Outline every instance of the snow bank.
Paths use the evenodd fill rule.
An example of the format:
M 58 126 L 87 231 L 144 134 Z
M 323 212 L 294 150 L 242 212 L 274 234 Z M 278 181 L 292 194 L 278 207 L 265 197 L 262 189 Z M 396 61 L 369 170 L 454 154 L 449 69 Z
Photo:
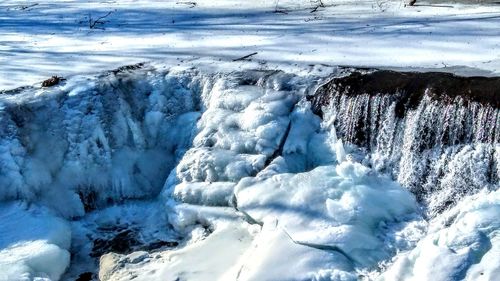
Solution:
M 500 224 L 498 220 L 500 213 L 500 190 L 490 192 L 484 191 L 465 199 L 452 209 L 431 223 L 428 235 L 417 244 L 416 248 L 399 256 L 391 267 L 378 278 L 378 280 L 434 280 L 438 281 L 445 280 L 495 280 L 500 274 L 500 237 L 499 230 Z
M 54 216 L 45 209 L 34 206 L 29 206 L 23 203 L 14 202 L 0 204 L 0 280 L 4 281 L 27 280 L 58 280 L 69 265 L 70 261 L 70 255 L 69 251 L 71 240 L 71 230 L 69 224 L 63 220 Z

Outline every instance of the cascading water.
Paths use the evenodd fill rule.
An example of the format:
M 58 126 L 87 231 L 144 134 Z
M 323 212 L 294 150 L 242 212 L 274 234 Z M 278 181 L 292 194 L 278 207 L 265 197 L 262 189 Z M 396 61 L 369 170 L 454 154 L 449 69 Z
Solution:
M 333 118 L 338 135 L 345 141 L 368 149 L 369 155 L 365 161 L 373 166 L 376 170 L 388 173 L 401 184 L 409 189 L 421 200 L 425 200 L 432 215 L 438 213 L 457 202 L 460 198 L 484 188 L 492 190 L 498 188 L 500 172 L 500 78 L 465 78 L 443 73 L 404 73 L 388 71 L 377 71 L 366 73 L 354 72 L 348 76 L 334 79 L 321 87 L 314 96 L 308 97 L 312 102 L 314 111 L 326 120 Z

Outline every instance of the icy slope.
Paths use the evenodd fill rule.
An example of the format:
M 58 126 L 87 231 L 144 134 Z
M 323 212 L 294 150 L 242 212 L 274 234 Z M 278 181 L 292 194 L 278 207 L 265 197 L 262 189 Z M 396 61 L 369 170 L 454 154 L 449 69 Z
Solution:
M 84 209 L 91 210 L 97 206 L 130 198 L 152 198 L 159 193 L 166 177 L 184 151 L 190 144 L 192 127 L 199 116 L 199 94 L 192 92 L 205 83 L 202 77 L 188 72 L 175 75 L 148 74 L 139 71 L 132 75 L 109 74 L 99 78 L 76 78 L 65 85 L 54 89 L 27 90 L 13 94 L 5 94 L 0 97 L 1 130 L 0 155 L 0 182 L 2 186 L 1 199 L 24 199 L 44 202 L 67 217 L 83 215 Z

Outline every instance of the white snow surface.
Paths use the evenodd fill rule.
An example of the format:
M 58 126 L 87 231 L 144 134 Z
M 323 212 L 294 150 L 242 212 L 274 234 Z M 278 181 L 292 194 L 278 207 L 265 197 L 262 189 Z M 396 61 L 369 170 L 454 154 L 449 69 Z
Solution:
M 0 89 L 8 89 L 41 82 L 53 75 L 67 76 L 98 71 L 141 62 L 162 60 L 171 65 L 183 64 L 211 66 L 257 52 L 253 59 L 274 68 L 278 65 L 282 68 L 298 64 L 318 64 L 413 68 L 438 68 L 445 71 L 458 71 L 474 74 L 500 74 L 500 35 L 498 29 L 500 13 L 500 6 L 488 2 L 481 5 L 467 5 L 456 3 L 437 3 L 421 1 L 412 7 L 404 7 L 403 1 L 347 0 L 323 0 L 327 7 L 311 13 L 315 0 L 281 0 L 276 7 L 276 1 L 197 0 L 194 8 L 185 1 L 123 0 L 118 1 L 82 0 L 40 0 L 36 1 L 10 0 L 0 2 Z M 210 57 L 208 61 L 199 57 Z M 274 13 L 275 9 L 284 13 Z
M 500 190 L 490 192 L 485 190 L 475 195 L 465 199 L 458 205 L 441 216 L 430 224 L 428 235 L 418 242 L 414 249 L 397 257 L 395 263 L 387 269 L 377 280 L 467 280 L 495 280 L 500 275 L 500 238 L 498 218 L 500 214 Z
M 69 250 L 71 242 L 71 229 L 69 223 L 64 220 L 53 215 L 50 211 L 45 208 L 39 207 L 18 202 L 0 203 L 0 280 L 5 281 L 38 280 L 58 280 L 68 267 L 70 263 L 70 255 Z

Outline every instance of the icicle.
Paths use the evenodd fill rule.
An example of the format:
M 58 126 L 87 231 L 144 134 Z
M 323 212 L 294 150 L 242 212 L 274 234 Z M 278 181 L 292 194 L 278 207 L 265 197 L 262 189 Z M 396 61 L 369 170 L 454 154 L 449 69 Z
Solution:
M 339 163 L 344 162 L 346 159 L 346 153 L 343 144 L 342 139 L 338 139 L 335 145 L 335 151 L 338 164 Z

